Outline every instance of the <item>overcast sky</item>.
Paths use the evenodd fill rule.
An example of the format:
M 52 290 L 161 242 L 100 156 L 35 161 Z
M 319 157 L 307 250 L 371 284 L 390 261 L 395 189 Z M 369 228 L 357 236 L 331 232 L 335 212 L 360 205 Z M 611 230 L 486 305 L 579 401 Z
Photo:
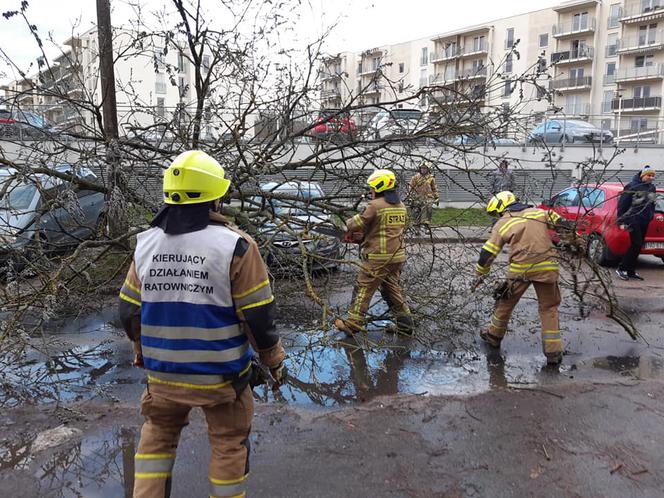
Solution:
M 337 20 L 337 24 L 326 44 L 327 52 L 357 51 L 385 44 L 391 44 L 428 36 L 466 26 L 556 5 L 562 2 L 546 0 L 406 0 L 302 0 L 302 15 L 297 28 L 301 43 L 312 40 Z M 96 20 L 95 0 L 29 0 L 28 14 L 31 23 L 35 24 L 42 38 L 51 37 L 59 43 L 68 38 L 73 31 L 82 32 L 90 28 Z M 30 62 L 35 60 L 39 52 L 23 20 L 16 16 L 8 20 L 0 17 L 0 48 L 27 70 Z M 112 0 L 114 25 L 125 24 L 134 12 L 127 4 L 139 2 L 148 4 L 148 8 L 155 8 L 169 2 L 165 0 Z M 0 0 L 0 12 L 19 9 L 21 0 Z M 0 63 L 0 81 L 15 78 L 15 72 L 4 63 Z M 211 6 L 218 0 L 205 0 Z

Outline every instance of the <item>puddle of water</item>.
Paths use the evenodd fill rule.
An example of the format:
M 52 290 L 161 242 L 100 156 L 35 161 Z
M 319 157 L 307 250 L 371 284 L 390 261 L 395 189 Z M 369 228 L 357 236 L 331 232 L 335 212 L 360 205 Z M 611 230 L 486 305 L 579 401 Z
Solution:
M 35 496 L 62 497 L 132 497 L 135 446 L 137 439 L 137 433 L 135 429 L 120 428 L 64 444 L 63 448 L 46 453 L 46 457 L 37 459 L 31 452 L 32 438 L 26 437 L 5 445 L 0 445 L 0 470 L 9 468 L 28 472 L 35 477 Z M 25 490 L 6 489 L 7 496 L 14 491 L 16 496 L 25 496 Z

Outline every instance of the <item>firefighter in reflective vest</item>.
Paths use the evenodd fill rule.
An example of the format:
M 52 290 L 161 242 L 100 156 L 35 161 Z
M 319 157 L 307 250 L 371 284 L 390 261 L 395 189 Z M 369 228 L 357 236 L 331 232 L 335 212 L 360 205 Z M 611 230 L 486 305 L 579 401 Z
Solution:
M 556 258 L 557 254 L 548 230 L 552 227 L 567 228 L 559 215 L 552 211 L 546 211 L 520 203 L 512 192 L 504 191 L 496 194 L 489 201 L 486 209 L 489 214 L 498 218 L 493 227 L 490 238 L 483 245 L 476 268 L 477 284 L 489 273 L 491 264 L 507 243 L 510 247 L 509 268 L 507 279 L 496 298 L 495 309 L 488 330 L 483 330 L 479 335 L 490 347 L 499 348 L 507 329 L 512 311 L 532 282 L 537 295 L 542 331 L 543 350 L 549 364 L 558 364 L 562 361 L 563 347 L 560 333 L 558 309 L 561 299 L 558 283 L 559 277 L 559 264 Z
M 252 349 L 258 352 L 261 362 L 269 368 L 276 385 L 281 385 L 285 378 L 284 351 L 275 328 L 273 296 L 266 269 L 256 244 L 249 236 L 231 226 L 217 213 L 220 198 L 226 193 L 229 183 L 220 164 L 202 151 L 188 151 L 179 155 L 165 172 L 163 183 L 165 205 L 151 223 L 151 228 L 138 235 L 134 258 L 120 293 L 120 317 L 136 352 L 135 362 L 147 370 L 148 384 L 141 401 L 141 412 L 145 419 L 135 460 L 135 497 L 158 498 L 170 496 L 172 470 L 181 429 L 187 425 L 190 409 L 200 406 L 206 417 L 212 453 L 208 473 L 211 497 L 244 497 L 249 465 L 249 435 L 253 412 L 252 390 L 248 385 L 251 372 Z
M 367 183 L 371 189 L 373 197 L 362 213 L 354 216 L 346 221 L 347 234 L 362 233 L 361 246 L 362 268 L 358 274 L 353 293 L 351 308 L 346 319 L 336 319 L 335 326 L 350 336 L 364 329 L 366 314 L 375 291 L 378 289 L 395 317 L 397 332 L 409 334 L 413 333 L 413 322 L 410 310 L 402 293 L 400 282 L 400 276 L 406 257 L 403 235 L 407 219 L 406 209 L 399 197 L 395 174 L 388 170 L 377 170 L 369 176 Z
M 414 223 L 418 230 L 421 225 L 431 225 L 433 210 L 433 204 L 439 203 L 439 195 L 435 179 L 430 170 L 430 163 L 424 160 L 419 167 L 419 172 L 414 175 L 409 184 L 409 192 L 407 197 L 410 201 L 412 215 L 414 219 Z

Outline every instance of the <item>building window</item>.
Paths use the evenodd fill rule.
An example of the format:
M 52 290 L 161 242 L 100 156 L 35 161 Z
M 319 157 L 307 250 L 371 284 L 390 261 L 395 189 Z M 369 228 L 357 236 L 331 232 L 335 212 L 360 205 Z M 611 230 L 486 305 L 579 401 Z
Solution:
M 180 98 L 183 98 L 188 96 L 188 85 L 186 85 L 185 80 L 183 77 L 179 77 L 179 83 L 178 85 Z
M 155 92 L 159 94 L 165 94 L 167 91 L 167 87 L 165 75 L 164 73 L 157 73 L 156 75 L 155 86 Z
M 647 130 L 648 126 L 648 119 L 646 118 L 632 118 L 631 120 L 631 124 L 630 131 L 635 132 L 643 131 Z
M 546 34 L 540 34 L 539 37 L 539 47 L 542 48 L 547 47 L 548 45 L 549 36 L 548 33 L 544 33 Z
M 481 51 L 486 50 L 485 36 L 481 35 L 483 36 L 478 36 L 473 38 L 473 52 L 477 52 Z
M 163 118 L 165 117 L 165 99 L 161 97 L 157 97 L 157 104 L 156 113 L 158 117 Z
M 505 72 L 509 74 L 513 72 L 513 54 L 511 53 L 507 55 L 505 63 Z
M 182 53 L 178 53 L 178 71 L 181 73 L 185 72 L 186 64 L 186 62 L 183 54 Z
M 509 97 L 512 93 L 513 88 L 512 87 L 512 83 L 510 80 L 506 80 L 504 83 L 503 91 L 502 96 L 505 97 Z
M 405 70 L 405 63 L 401 62 L 403 63 L 399 63 L 399 73 L 403 74 Z
M 644 56 L 637 56 L 635 59 L 635 67 L 639 68 L 644 67 L 649 67 L 654 65 L 654 55 L 646 55 Z
M 514 37 L 514 28 L 509 28 L 507 29 L 506 38 L 506 49 L 511 49 L 514 45 L 515 42 Z
M 422 66 L 427 65 L 429 61 L 428 58 L 428 47 L 422 47 L 421 52 L 420 65 Z
M 202 60 L 202 68 L 205 73 L 209 72 L 210 68 L 210 56 L 208 55 L 203 55 Z
M 610 6 L 610 10 L 608 22 L 608 29 L 619 27 L 620 23 L 620 18 L 622 13 L 622 9 L 621 4 L 613 4 Z
M 537 99 L 540 100 L 546 97 L 546 91 L 545 87 L 539 84 L 538 83 L 536 87 L 537 91 Z
M 657 23 L 653 23 L 653 24 L 641 26 L 639 28 L 639 46 L 652 44 L 656 42 L 656 37 Z
M 606 56 L 609 57 L 616 56 L 618 48 L 618 34 L 616 33 L 608 34 L 607 41 Z
M 581 12 L 583 13 L 578 13 L 573 16 L 572 25 L 572 30 L 577 31 L 584 30 L 588 28 L 588 12 Z
M 606 71 L 605 75 L 604 84 L 613 84 L 615 81 L 616 64 L 615 62 L 611 62 L 606 64 Z
M 602 112 L 605 113 L 611 113 L 612 111 L 612 100 L 614 99 L 615 93 L 613 90 L 605 90 L 604 92 L 602 106 Z
M 646 98 L 650 97 L 651 91 L 651 87 L 649 86 L 638 86 L 633 88 L 633 97 L 636 98 Z

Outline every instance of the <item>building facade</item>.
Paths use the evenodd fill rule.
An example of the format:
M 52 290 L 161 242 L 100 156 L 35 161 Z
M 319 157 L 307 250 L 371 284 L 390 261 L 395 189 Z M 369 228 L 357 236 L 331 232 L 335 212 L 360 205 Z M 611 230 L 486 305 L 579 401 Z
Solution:
M 423 88 L 429 88 L 429 98 L 419 103 L 425 111 L 438 112 L 453 103 L 457 106 L 462 98 L 485 109 L 509 105 L 513 112 L 529 117 L 528 123 L 534 123 L 548 116 L 562 116 L 582 119 L 613 132 L 615 137 L 623 141 L 661 143 L 664 124 L 662 97 L 664 90 L 664 0 L 573 0 L 554 7 L 497 20 L 399 44 L 374 48 L 360 53 L 345 52 L 323 60 L 321 67 L 321 107 L 336 108 L 350 104 L 387 105 L 414 95 Z M 517 89 L 519 75 L 533 72 L 537 64 L 546 66 L 546 73 L 537 79 L 537 85 L 524 85 Z M 552 102 L 542 98 L 543 89 L 550 91 Z

